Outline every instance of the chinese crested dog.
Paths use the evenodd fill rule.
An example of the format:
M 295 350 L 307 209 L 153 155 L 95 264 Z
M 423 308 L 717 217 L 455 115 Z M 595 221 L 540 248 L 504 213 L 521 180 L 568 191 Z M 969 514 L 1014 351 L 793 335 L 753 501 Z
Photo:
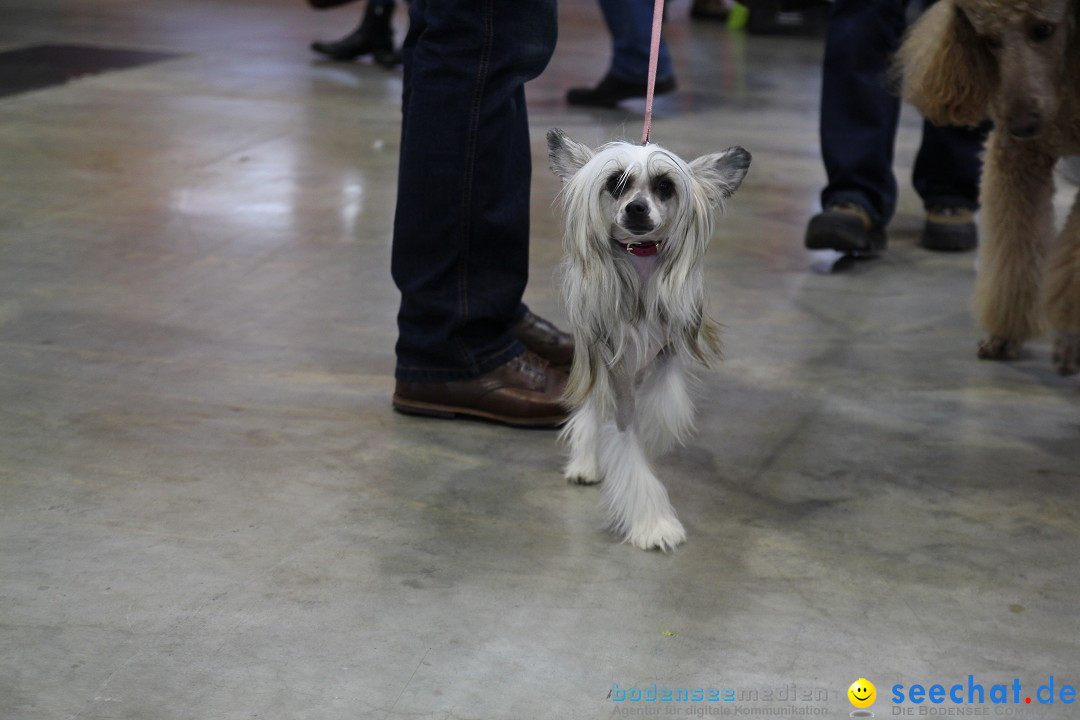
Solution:
M 718 326 L 707 317 L 704 306 L 704 254 L 713 232 L 714 215 L 741 184 L 752 156 L 739 146 L 687 162 L 658 146 L 614 142 L 592 151 L 555 128 L 547 133 L 552 170 L 565 181 L 562 193 L 566 218 L 563 287 L 575 341 L 575 354 L 565 397 L 574 411 L 563 432 L 571 450 L 565 474 L 569 482 L 587 484 L 603 482 L 602 493 L 612 529 L 638 548 L 668 550 L 685 541 L 686 533 L 670 503 L 666 489 L 654 473 L 648 459 L 684 441 L 694 426 L 690 365 L 707 365 L 720 354 Z

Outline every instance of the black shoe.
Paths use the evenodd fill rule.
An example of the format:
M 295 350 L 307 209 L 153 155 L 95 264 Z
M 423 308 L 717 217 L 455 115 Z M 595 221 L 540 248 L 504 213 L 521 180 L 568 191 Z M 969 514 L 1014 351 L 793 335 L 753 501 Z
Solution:
M 826 207 L 825 211 L 813 217 L 808 225 L 804 241 L 806 248 L 814 250 L 829 249 L 849 254 L 877 254 L 886 248 L 887 240 L 884 228 L 873 222 L 867 210 L 858 204 L 849 202 L 837 202 Z
M 315 9 L 327 9 L 336 7 L 355 1 L 353 0 L 308 0 L 308 4 Z
M 393 7 L 369 2 L 363 19 L 359 27 L 351 33 L 338 41 L 330 42 L 315 41 L 311 45 L 311 49 L 332 59 L 341 61 L 352 60 L 369 54 L 382 65 L 391 66 L 400 63 L 400 56 L 393 47 L 393 31 L 391 25 Z
M 608 74 L 600 82 L 595 88 L 573 88 L 567 92 L 567 103 L 571 105 L 593 107 L 615 107 L 620 101 L 632 98 L 647 98 L 647 82 L 626 82 Z M 677 87 L 674 77 L 663 81 L 657 80 L 653 93 L 657 95 L 674 91 Z
M 694 0 L 691 7 L 690 17 L 694 19 L 699 19 L 719 21 L 723 22 L 727 21 L 730 15 L 732 3 L 722 0 Z
M 935 207 L 928 209 L 927 220 L 921 242 L 922 247 L 933 251 L 952 252 L 960 252 L 974 250 L 978 244 L 978 236 L 973 211 L 962 207 Z

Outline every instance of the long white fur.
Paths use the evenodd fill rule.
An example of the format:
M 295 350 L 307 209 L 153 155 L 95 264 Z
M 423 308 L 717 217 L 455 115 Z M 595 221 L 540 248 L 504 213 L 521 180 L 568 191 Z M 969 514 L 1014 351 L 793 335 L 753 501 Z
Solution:
M 707 365 L 720 354 L 718 327 L 705 314 L 703 260 L 713 232 L 714 215 L 740 184 L 750 164 L 750 154 L 740 147 L 704 156 L 688 163 L 659 146 L 613 142 L 594 151 L 554 129 L 547 134 L 553 171 L 565 181 L 562 195 L 566 218 L 563 287 L 575 342 L 575 355 L 566 396 L 574 411 L 562 434 L 571 452 L 564 472 L 570 482 L 588 484 L 603 482 L 603 499 L 612 529 L 638 548 L 668 550 L 685 541 L 686 533 L 648 459 L 687 439 L 694 426 L 690 363 Z M 651 231 L 629 230 L 625 222 L 627 205 L 635 199 L 647 205 Z M 661 241 L 659 251 L 652 257 L 635 257 L 625 249 L 624 242 Z M 653 183 L 662 176 L 675 187 L 671 198 L 656 193 Z M 626 181 L 626 193 L 616 198 L 607 187 L 613 175 Z

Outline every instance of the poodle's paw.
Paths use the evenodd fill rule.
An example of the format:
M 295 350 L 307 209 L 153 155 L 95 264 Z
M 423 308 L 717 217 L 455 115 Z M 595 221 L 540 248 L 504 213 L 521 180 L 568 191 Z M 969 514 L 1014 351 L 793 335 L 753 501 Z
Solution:
M 564 476 L 570 484 L 587 485 L 593 485 L 601 482 L 602 477 L 594 463 L 587 463 L 575 461 L 571 461 L 564 470 Z
M 1063 376 L 1073 375 L 1080 372 L 1080 334 L 1062 333 L 1056 336 L 1053 355 L 1053 362 L 1058 372 Z
M 645 550 L 657 549 L 667 552 L 686 541 L 686 532 L 679 520 L 672 513 L 658 517 L 654 522 L 634 525 L 627 534 L 626 541 L 638 548 Z
M 1022 343 L 997 336 L 993 336 L 988 339 L 981 341 L 978 350 L 978 358 L 988 360 L 1009 361 L 1018 359 Z

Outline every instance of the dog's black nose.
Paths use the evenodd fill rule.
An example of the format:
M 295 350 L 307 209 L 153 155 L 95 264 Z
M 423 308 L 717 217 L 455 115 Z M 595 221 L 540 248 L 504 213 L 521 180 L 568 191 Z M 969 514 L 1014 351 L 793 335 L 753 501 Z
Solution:
M 635 219 L 639 219 L 648 216 L 649 210 L 648 204 L 640 200 L 635 200 L 626 205 L 626 212 L 629 217 Z

